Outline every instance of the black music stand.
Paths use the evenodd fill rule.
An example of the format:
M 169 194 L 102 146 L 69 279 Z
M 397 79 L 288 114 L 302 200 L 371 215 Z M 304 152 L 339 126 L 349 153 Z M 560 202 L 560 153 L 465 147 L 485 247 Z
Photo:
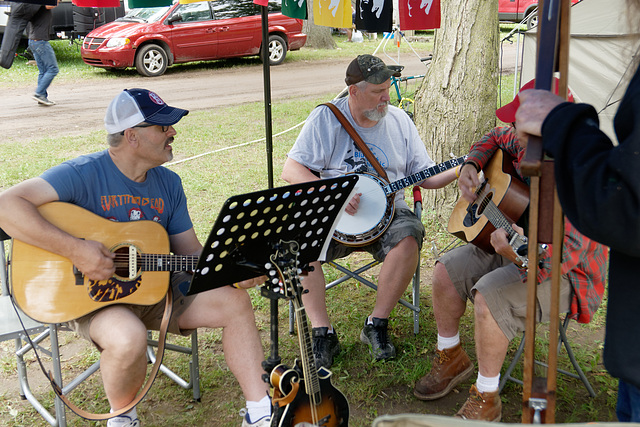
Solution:
M 344 210 L 344 205 L 348 202 L 358 180 L 355 174 L 340 177 L 303 183 L 234 196 L 224 203 L 200 256 L 187 295 L 191 295 L 235 283 L 267 273 L 266 265 L 276 250 L 276 246 L 281 240 L 298 242 L 300 249 L 299 259 L 301 266 L 324 258 L 339 216 Z
M 298 242 L 299 251 L 298 258 L 301 268 L 317 260 L 324 261 L 327 249 L 340 216 L 344 211 L 344 207 L 351 198 L 358 180 L 357 175 L 347 175 L 341 177 L 298 184 L 235 196 L 228 199 L 223 206 L 199 258 L 187 295 L 191 295 L 269 273 L 272 255 L 276 254 L 283 240 Z M 278 299 L 285 297 L 278 289 L 278 284 L 268 280 L 261 288 L 261 294 L 271 300 L 270 313 L 270 356 L 262 363 L 266 374 L 262 378 L 268 384 L 270 372 L 281 362 L 278 352 Z

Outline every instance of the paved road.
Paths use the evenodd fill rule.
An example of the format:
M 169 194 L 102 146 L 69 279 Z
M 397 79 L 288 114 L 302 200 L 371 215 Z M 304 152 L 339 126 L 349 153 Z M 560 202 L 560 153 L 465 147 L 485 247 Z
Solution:
M 0 96 L 0 120 L 4 142 L 33 139 L 43 135 L 61 136 L 85 133 L 89 130 L 103 129 L 104 111 L 110 100 L 124 88 L 141 87 L 153 90 L 160 94 L 167 103 L 194 111 L 205 110 L 221 106 L 263 101 L 264 88 L 262 64 L 238 68 L 214 70 L 192 70 L 172 73 L 155 78 L 128 75 L 105 80 L 89 80 L 63 84 L 54 81 L 49 92 L 50 98 L 56 101 L 57 105 L 50 107 L 39 106 L 31 98 L 32 87 L 2 90 Z M 286 98 L 339 93 L 344 87 L 344 72 L 351 58 L 306 62 L 288 62 L 270 69 L 272 101 Z M 413 53 L 400 56 L 400 61 L 405 67 L 404 75 L 425 73 L 424 66 Z M 383 57 L 387 63 L 392 62 Z

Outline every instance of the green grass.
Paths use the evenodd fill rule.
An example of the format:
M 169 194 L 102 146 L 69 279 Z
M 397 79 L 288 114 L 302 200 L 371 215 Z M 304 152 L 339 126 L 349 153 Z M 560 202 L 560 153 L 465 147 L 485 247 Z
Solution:
M 391 316 L 390 329 L 398 350 L 397 360 L 374 364 L 358 338 L 362 322 L 373 306 L 375 294 L 357 282 L 349 281 L 328 293 L 329 313 L 340 335 L 343 351 L 332 368 L 334 385 L 346 395 L 350 405 L 352 427 L 368 426 L 378 414 L 408 412 L 452 415 L 457 411 L 472 380 L 467 381 L 446 399 L 433 402 L 419 402 L 412 395 L 413 384 L 431 367 L 430 357 L 436 341 L 436 329 L 431 304 L 429 275 L 434 261 L 431 245 L 441 250 L 453 240 L 442 223 L 426 207 L 423 219 L 428 235 L 421 254 L 422 277 L 421 294 L 420 333 L 414 336 L 412 313 L 404 307 L 396 307 Z M 178 135 L 174 144 L 175 164 L 168 166 L 182 176 L 197 234 L 204 242 L 224 200 L 233 195 L 267 188 L 265 144 L 258 142 L 224 151 L 212 152 L 264 137 L 262 102 L 207 111 L 194 111 L 184 118 L 177 127 Z M 244 403 L 238 384 L 227 368 L 221 348 L 221 336 L 219 330 L 199 330 L 199 341 L 202 402 L 193 402 L 190 392 L 182 389 L 161 374 L 138 410 L 145 426 L 185 425 L 220 426 L 238 426 L 241 421 L 237 413 Z M 591 325 L 573 325 L 570 336 L 576 355 L 599 396 L 590 400 L 579 381 L 562 376 L 558 378 L 557 422 L 614 421 L 615 382 L 604 370 L 601 359 L 602 341 L 599 337 L 604 321 L 604 303 Z M 0 188 L 7 188 L 69 158 L 102 149 L 105 145 L 103 132 L 91 132 L 77 137 L 43 138 L 21 144 L 0 144 Z M 314 106 L 331 98 L 333 93 L 323 97 L 277 101 L 273 103 L 273 133 L 277 134 L 303 121 Z M 0 391 L 0 425 L 27 426 L 45 426 L 43 420 L 28 403 L 21 401 L 17 395 Z M 99 376 L 95 375 L 71 394 L 73 401 L 89 411 L 109 411 Z M 279 316 L 279 348 L 283 363 L 290 365 L 299 354 L 297 338 L 288 334 L 288 311 L 281 301 Z M 504 422 L 520 422 L 522 388 L 510 382 L 502 393 Z M 273 140 L 273 158 L 275 186 L 285 185 L 279 178 L 286 154 L 299 132 L 297 128 Z M 269 351 L 269 301 L 254 290 L 250 290 L 266 355 Z M 64 358 L 64 374 L 67 381 L 98 358 L 96 350 L 89 349 Z M 17 383 L 10 341 L 0 344 L 0 378 Z M 461 335 L 464 347 L 474 360 L 473 315 L 470 307 L 462 320 Z M 169 352 L 164 361 L 182 375 L 188 371 L 188 357 Z M 85 66 L 89 79 L 114 78 L 108 73 Z M 68 413 L 69 426 L 99 425 Z M 340 49 L 361 49 L 371 51 L 375 43 L 358 47 L 337 38 Z M 53 405 L 53 394 L 45 388 L 36 392 L 50 409 Z M 351 268 L 368 259 L 365 255 L 354 255 L 345 260 Z M 42 375 L 30 357 L 30 379 Z M 323 53 L 308 53 L 302 50 L 300 55 L 311 55 L 309 60 L 328 57 Z M 338 278 L 336 270 L 325 268 L 327 280 Z M 539 355 L 542 356 L 548 338 L 541 334 Z M 66 346 L 76 341 L 70 333 L 63 333 Z M 365 274 L 374 284 L 377 280 L 376 269 Z M 171 337 L 172 343 L 189 344 L 186 338 Z M 13 74 L 13 69 L 8 73 L 0 73 L 0 85 L 6 86 L 6 74 Z M 508 362 L 519 343 L 517 338 L 510 347 Z M 567 367 L 567 357 L 562 352 L 559 362 Z M 19 84 L 31 84 L 34 79 L 30 78 Z M 513 375 L 522 375 L 520 366 Z M 211 153 L 192 159 L 203 153 Z

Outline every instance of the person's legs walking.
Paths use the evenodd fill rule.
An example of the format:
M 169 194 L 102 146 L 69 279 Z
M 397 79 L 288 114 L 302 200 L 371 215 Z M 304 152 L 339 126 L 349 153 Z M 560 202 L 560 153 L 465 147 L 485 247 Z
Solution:
M 46 105 L 53 105 L 53 102 L 48 100 L 48 94 L 47 90 L 53 80 L 59 72 L 59 70 L 55 53 L 49 41 L 43 40 L 29 40 L 29 47 L 33 54 L 39 70 L 38 82 L 34 98 L 40 103 Z

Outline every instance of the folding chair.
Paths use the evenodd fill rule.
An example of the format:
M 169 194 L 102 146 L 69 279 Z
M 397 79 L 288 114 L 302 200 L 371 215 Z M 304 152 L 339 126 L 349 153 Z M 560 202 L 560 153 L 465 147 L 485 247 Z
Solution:
M 67 329 L 59 324 L 53 324 L 45 325 L 30 318 L 14 305 L 9 294 L 7 267 L 11 260 L 6 260 L 4 242 L 11 238 L 0 229 L 0 278 L 2 294 L 0 296 L 0 341 L 15 340 L 15 351 L 20 395 L 23 400 L 27 400 L 45 420 L 52 426 L 66 427 L 67 423 L 64 403 L 56 395 L 53 411 L 47 410 L 41 398 L 36 397 L 29 386 L 27 369 L 24 356 L 36 348 L 40 356 L 46 355 L 51 358 L 53 376 L 57 384 L 61 386 L 63 394 L 67 395 L 99 369 L 100 361 L 96 362 L 65 385 L 63 384 L 58 335 L 59 331 Z M 160 370 L 185 389 L 192 389 L 194 400 L 200 401 L 201 397 L 199 377 L 197 330 L 191 336 L 191 347 L 185 347 L 167 343 L 164 349 L 191 355 L 189 382 L 183 379 L 164 365 L 161 365 Z M 158 342 L 153 340 L 149 331 L 148 339 L 147 356 L 151 364 L 156 361 L 153 347 L 157 347 Z M 43 346 L 46 338 L 50 338 L 48 348 Z M 39 368 L 37 374 L 44 375 Z
M 374 260 L 355 270 L 350 270 L 336 260 L 326 262 L 344 274 L 343 276 L 326 285 L 326 291 L 350 279 L 354 279 L 377 292 L 377 285 L 361 275 L 363 273 L 379 264 L 379 261 Z M 413 311 L 414 334 L 419 334 L 419 317 L 420 309 L 419 305 L 420 285 L 420 267 L 418 262 L 418 266 L 412 280 L 412 301 L 411 303 L 403 299 L 398 300 L 400 304 Z M 413 187 L 414 207 L 414 212 L 419 219 L 422 215 L 422 194 L 419 186 Z M 289 332 L 293 335 L 294 329 L 295 315 L 293 311 L 293 305 L 290 303 L 289 328 Z
M 571 319 L 567 313 L 564 319 L 559 325 L 559 338 L 557 351 L 560 352 L 562 346 L 564 346 L 570 361 L 576 373 L 570 372 L 560 368 L 556 368 L 558 372 L 576 379 L 580 379 L 591 397 L 596 397 L 596 393 L 587 378 L 576 359 L 574 355 L 566 333 L 568 325 Z M 525 334 L 523 331 L 522 339 L 518 348 L 510 364 L 501 379 L 499 387 L 500 393 L 509 380 L 521 385 L 523 384 L 522 380 L 515 378 L 511 375 L 521 357 L 524 350 L 525 342 Z M 548 365 L 535 359 L 534 364 L 548 368 Z

